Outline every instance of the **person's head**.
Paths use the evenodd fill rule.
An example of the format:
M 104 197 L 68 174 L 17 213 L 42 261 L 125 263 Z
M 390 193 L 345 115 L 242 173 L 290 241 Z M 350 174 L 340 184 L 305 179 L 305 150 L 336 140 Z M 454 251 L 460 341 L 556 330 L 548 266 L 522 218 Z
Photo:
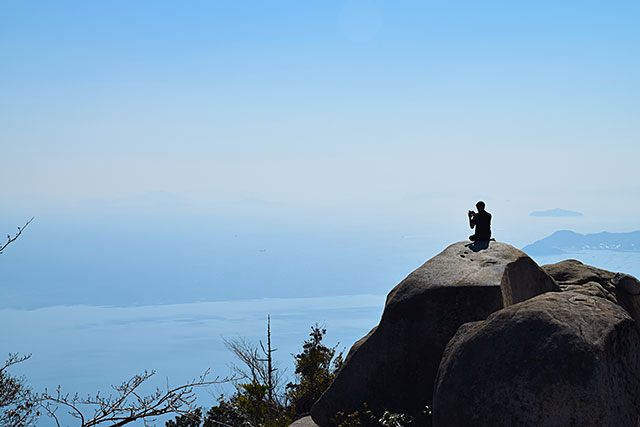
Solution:
M 477 207 L 478 211 L 484 211 L 485 209 L 485 203 L 482 201 L 478 201 L 476 204 L 476 209 Z

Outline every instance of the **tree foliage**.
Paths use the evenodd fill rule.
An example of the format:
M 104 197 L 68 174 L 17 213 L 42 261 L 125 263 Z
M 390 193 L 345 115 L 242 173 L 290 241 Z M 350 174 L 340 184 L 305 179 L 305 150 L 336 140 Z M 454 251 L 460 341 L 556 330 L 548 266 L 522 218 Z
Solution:
M 303 344 L 302 352 L 294 356 L 295 360 L 295 366 L 296 382 L 287 384 L 288 396 L 293 403 L 296 414 L 305 414 L 310 412 L 312 406 L 333 381 L 339 368 L 342 364 L 342 352 L 336 354 L 337 345 L 333 347 L 327 347 L 322 341 L 327 330 L 316 324 L 312 328 L 309 338 Z
M 332 422 L 339 427 L 414 427 L 412 426 L 428 427 L 432 425 L 432 416 L 430 407 L 426 406 L 420 414 L 414 416 L 386 411 L 381 416 L 377 416 L 370 410 L 365 401 L 360 409 L 348 414 L 342 412 L 338 412 Z
M 202 412 L 201 408 L 198 408 L 193 411 L 193 414 L 176 416 L 174 420 L 170 420 L 165 423 L 166 427 L 199 427 L 202 421 Z
M 221 396 L 217 406 L 212 407 L 208 412 L 204 427 L 213 427 L 218 423 L 224 423 L 225 425 L 255 427 L 285 427 L 291 424 L 292 420 L 289 409 L 286 405 L 281 404 L 268 398 L 268 388 L 266 385 L 251 382 L 237 385 L 236 392 L 230 399 L 226 400 Z
M 281 390 L 282 374 L 270 355 L 276 350 L 271 347 L 270 321 L 268 319 L 267 332 L 267 345 L 253 345 L 242 339 L 226 340 L 227 347 L 242 364 L 233 367 L 234 373 L 242 379 L 235 383 L 235 393 L 230 397 L 220 396 L 216 405 L 210 408 L 203 420 L 202 427 L 230 426 L 261 427 L 286 427 L 294 420 L 308 413 L 311 406 L 331 383 L 342 362 L 341 353 L 336 354 L 336 347 L 326 347 L 322 341 L 327 330 L 316 325 L 312 327 L 309 337 L 303 344 L 301 353 L 294 355 L 296 379 Z M 199 425 L 183 424 L 167 424 L 167 427 L 199 427 Z M 185 424 L 187 420 L 178 420 Z
M 25 383 L 24 378 L 10 375 L 7 369 L 15 364 L 20 363 L 30 358 L 31 355 L 20 356 L 16 353 L 14 354 L 9 354 L 8 358 L 0 368 L 0 426 L 7 427 L 22 427 L 33 425 L 38 415 L 37 406 L 38 402 L 37 397 Z

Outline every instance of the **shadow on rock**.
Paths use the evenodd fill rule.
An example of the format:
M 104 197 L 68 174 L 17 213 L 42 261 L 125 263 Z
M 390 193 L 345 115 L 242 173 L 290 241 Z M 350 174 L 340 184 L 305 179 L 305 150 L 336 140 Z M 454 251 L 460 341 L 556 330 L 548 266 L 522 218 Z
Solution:
M 474 252 L 478 252 L 482 250 L 488 249 L 490 241 L 488 240 L 484 240 L 486 241 L 475 241 L 466 245 L 465 246 L 470 249 Z

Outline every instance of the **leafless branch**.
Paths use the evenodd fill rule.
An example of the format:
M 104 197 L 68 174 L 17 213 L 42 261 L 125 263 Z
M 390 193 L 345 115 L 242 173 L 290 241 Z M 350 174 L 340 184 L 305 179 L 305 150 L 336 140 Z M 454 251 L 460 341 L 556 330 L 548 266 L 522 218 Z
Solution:
M 94 396 L 88 395 L 85 399 L 76 395 L 63 394 L 59 386 L 55 394 L 50 394 L 46 391 L 40 398 L 40 404 L 46 413 L 60 425 L 57 413 L 58 409 L 62 407 L 79 422 L 78 427 L 93 427 L 107 424 L 111 427 L 120 427 L 137 420 L 142 420 L 145 426 L 149 426 L 148 422 L 153 422 L 158 416 L 170 413 L 189 416 L 197 409 L 195 405 L 196 398 L 194 388 L 232 381 L 230 378 L 207 380 L 209 373 L 208 369 L 203 375 L 184 384 L 176 387 L 170 387 L 167 382 L 166 389 L 156 388 L 155 392 L 148 395 L 142 395 L 138 393 L 139 387 L 155 374 L 155 371 L 145 371 L 141 374 L 137 375 L 117 386 L 113 386 L 116 395 L 104 397 L 98 393 Z M 92 415 L 85 415 L 88 411 Z
M 13 237 L 11 235 L 7 235 L 7 242 L 3 244 L 0 244 L 0 255 L 6 247 L 11 243 L 15 241 L 21 234 L 27 226 L 31 223 L 34 218 L 33 216 L 32 218 L 27 221 L 24 226 L 20 227 L 17 227 L 18 231 Z
M 273 361 L 272 354 L 278 349 L 272 349 L 271 344 L 270 317 L 269 315 L 267 326 L 267 343 L 266 347 L 260 340 L 258 345 L 250 343 L 244 338 L 223 339 L 225 346 L 241 361 L 243 366 L 232 364 L 231 368 L 234 373 L 240 379 L 247 379 L 256 384 L 260 384 L 266 386 L 267 390 L 267 397 L 270 402 L 275 404 L 279 404 L 282 397 L 281 391 L 283 383 L 283 377 L 284 371 L 278 367 L 278 363 Z
M 244 338 L 235 338 L 231 339 L 224 339 L 224 343 L 228 350 L 232 352 L 241 363 L 246 367 L 240 367 L 236 365 L 231 366 L 234 373 L 241 379 L 248 379 L 253 382 L 258 383 L 263 383 L 266 376 L 266 371 L 264 365 L 264 361 L 260 356 L 258 346 L 249 342 Z
M 29 359 L 32 355 L 31 354 L 20 356 L 19 353 L 9 353 L 7 360 L 5 361 L 3 366 L 0 367 L 0 373 L 4 372 L 5 370 L 11 366 Z

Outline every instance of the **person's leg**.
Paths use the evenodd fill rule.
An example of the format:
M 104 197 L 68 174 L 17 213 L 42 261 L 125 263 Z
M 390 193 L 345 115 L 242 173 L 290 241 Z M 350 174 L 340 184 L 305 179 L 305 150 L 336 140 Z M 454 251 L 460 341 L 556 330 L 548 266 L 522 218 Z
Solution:
M 469 239 L 470 241 L 474 241 L 478 240 L 475 234 L 470 236 L 469 235 Z

